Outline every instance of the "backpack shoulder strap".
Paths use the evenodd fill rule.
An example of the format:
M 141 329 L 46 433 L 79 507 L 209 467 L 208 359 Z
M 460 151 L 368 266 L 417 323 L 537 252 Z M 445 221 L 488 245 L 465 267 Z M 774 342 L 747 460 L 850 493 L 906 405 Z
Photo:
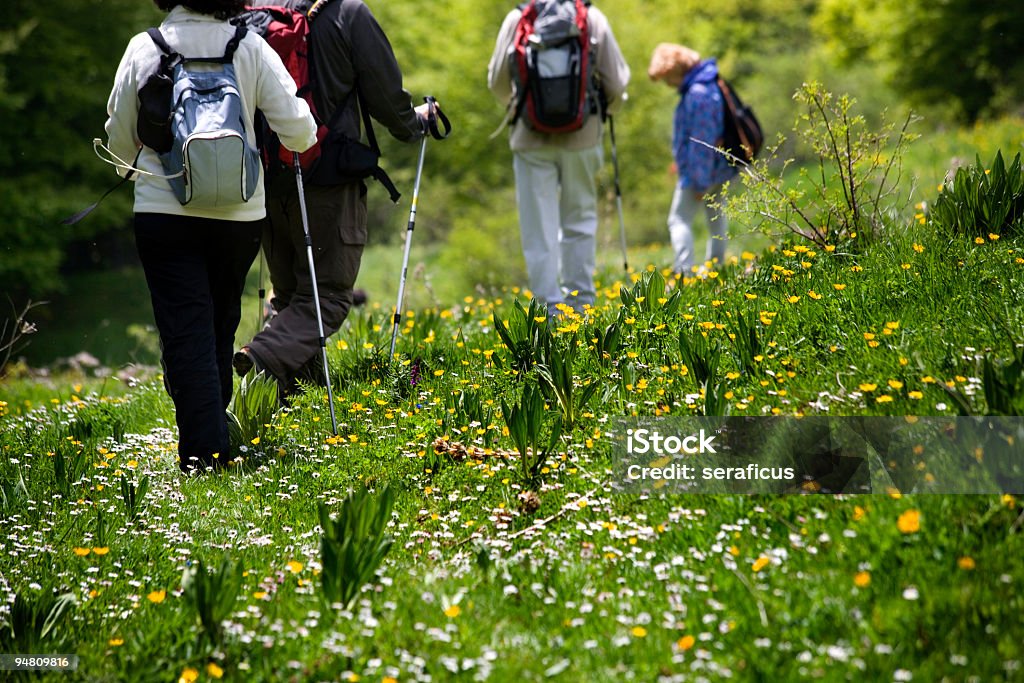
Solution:
M 225 63 L 231 62 L 236 51 L 241 42 L 244 38 L 247 30 L 244 24 L 236 26 L 235 33 L 227 45 L 223 59 Z
M 147 33 L 164 55 L 173 55 L 175 52 L 166 41 L 159 29 L 155 27 L 152 27 L 147 30 Z

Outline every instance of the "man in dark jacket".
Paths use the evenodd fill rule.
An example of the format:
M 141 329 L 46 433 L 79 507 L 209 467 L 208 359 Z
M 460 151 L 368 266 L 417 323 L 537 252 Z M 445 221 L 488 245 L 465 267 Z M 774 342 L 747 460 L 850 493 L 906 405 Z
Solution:
M 259 4 L 286 5 L 311 17 L 311 70 L 314 77 L 313 101 L 320 118 L 351 138 L 360 139 L 360 107 L 365 105 L 370 116 L 382 124 L 397 140 L 415 142 L 424 134 L 428 105 L 413 108 L 410 93 L 403 88 L 402 75 L 390 43 L 368 7 L 360 0 L 281 0 Z M 267 218 L 261 242 L 268 261 L 273 291 L 272 306 L 276 315 L 232 360 L 236 371 L 242 376 L 255 366 L 276 377 L 285 393 L 294 390 L 296 378 L 305 376 L 304 367 L 314 371 L 319 365 L 320 337 L 294 172 L 282 172 L 267 183 Z M 328 337 L 340 328 L 353 302 L 353 289 L 367 237 L 366 185 L 362 182 L 332 184 L 319 181 L 315 172 L 304 185 L 324 334 Z

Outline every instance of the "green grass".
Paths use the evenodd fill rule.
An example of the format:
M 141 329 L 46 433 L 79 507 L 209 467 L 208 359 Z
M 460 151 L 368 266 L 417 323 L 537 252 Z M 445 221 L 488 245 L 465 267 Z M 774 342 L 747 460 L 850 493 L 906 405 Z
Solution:
M 481 676 L 498 681 L 560 674 L 565 680 L 732 678 L 889 680 L 901 669 L 921 680 L 1000 677 L 1024 657 L 1020 612 L 1019 503 L 1010 496 L 621 496 L 609 489 L 610 417 L 691 414 L 704 404 L 674 341 L 683 329 L 721 342 L 725 351 L 715 381 L 731 414 L 949 415 L 956 412 L 945 386 L 984 413 L 972 351 L 1007 359 L 1015 341 L 990 323 L 993 314 L 1020 330 L 1018 244 L 942 241 L 922 225 L 859 255 L 783 246 L 721 269 L 717 277 L 678 286 L 678 315 L 667 317 L 658 298 L 621 305 L 618 272 L 605 271 L 601 298 L 588 320 L 565 319 L 551 332 L 555 345 L 582 341 L 572 372 L 601 386 L 533 484 L 523 477 L 497 403 L 516 399 L 520 382 L 507 370 L 511 358 L 493 329 L 492 314 L 508 318 L 514 293 L 410 313 L 398 346 L 404 362 L 389 367 L 376 351 L 388 341 L 387 313 L 370 308 L 355 314 L 330 349 L 341 434 L 332 436 L 323 393 L 309 391 L 273 420 L 259 442 L 246 444 L 248 464 L 225 474 L 189 480 L 177 476 L 168 400 L 155 380 L 118 396 L 66 396 L 18 416 L 8 405 L 0 421 L 4 491 L 4 595 L 35 596 L 53 589 L 72 592 L 79 603 L 41 648 L 81 655 L 78 679 L 173 680 L 184 673 L 243 680 L 454 679 Z M 395 541 L 377 574 L 347 611 L 322 601 L 318 504 L 335 511 L 350 490 L 387 484 L 396 497 L 388 532 Z M 218 629 L 200 625 L 195 594 L 182 592 L 182 574 L 192 564 L 216 568 L 229 557 L 243 573 Z M 752 315 L 764 347 L 756 357 L 744 355 L 727 336 L 731 319 Z M 617 319 L 622 324 L 623 352 L 601 362 L 590 349 L 592 335 Z M 120 477 L 151 482 L 135 523 L 121 498 Z M 532 489 L 541 507 L 532 512 L 519 497 Z M 438 438 L 468 446 L 468 458 L 441 444 Z M 57 458 L 76 466 L 71 476 L 57 474 Z
M 663 288 L 667 250 L 638 247 L 629 254 L 638 272 L 623 274 L 615 248 L 604 249 L 598 300 L 587 316 L 511 324 L 510 339 L 525 329 L 535 343 L 510 351 L 494 323 L 514 319 L 518 290 L 448 292 L 413 278 L 396 360 L 389 363 L 390 315 L 402 249 L 373 247 L 362 269 L 372 305 L 355 311 L 328 348 L 340 434 L 332 435 L 325 391 L 308 389 L 240 445 L 246 462 L 226 472 L 187 480 L 177 474 L 173 411 L 158 378 L 103 383 L 80 376 L 6 381 L 0 407 L 0 604 L 25 604 L 37 623 L 0 629 L 3 652 L 77 653 L 78 673 L 43 676 L 46 680 L 415 680 L 848 680 L 1013 680 L 1024 666 L 1021 501 L 1012 495 L 879 494 L 858 496 L 623 495 L 611 488 L 617 420 L 713 414 L 749 416 L 781 415 L 940 416 L 988 413 L 993 405 L 1021 405 L 1024 383 L 984 368 L 1008 369 L 1024 341 L 1024 244 L 1009 238 L 975 240 L 944 236 L 929 222 L 893 225 L 874 244 L 839 243 L 824 249 L 797 243 L 736 240 L 712 276 Z M 501 405 L 518 405 L 525 385 L 544 386 L 550 400 L 536 413 L 535 442 L 563 431 L 535 477 L 521 465 Z M 384 504 L 353 511 L 349 493 L 369 489 L 375 502 L 386 487 L 395 500 L 383 539 L 377 532 Z M 338 514 L 365 544 L 346 545 L 337 528 L 323 541 L 321 509 Z M 52 593 L 72 593 L 77 604 L 43 634 Z M 913 475 L 927 479 L 935 465 L 934 453 L 914 453 Z M 370 570 L 384 559 L 350 604 L 345 582 Z M 429 274 L 434 252 L 417 244 L 412 261 Z

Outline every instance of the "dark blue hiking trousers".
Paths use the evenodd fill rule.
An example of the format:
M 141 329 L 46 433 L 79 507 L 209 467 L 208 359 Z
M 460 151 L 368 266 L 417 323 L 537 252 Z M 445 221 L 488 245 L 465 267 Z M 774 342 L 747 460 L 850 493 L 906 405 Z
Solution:
M 261 223 L 230 221 L 139 212 L 135 217 L 136 244 L 150 291 L 154 315 L 161 342 L 166 383 L 175 407 L 179 436 L 180 467 L 185 472 L 226 464 L 229 457 L 229 442 L 225 410 L 232 396 L 233 380 L 231 363 L 235 335 L 241 316 L 241 299 L 246 275 L 258 252 Z

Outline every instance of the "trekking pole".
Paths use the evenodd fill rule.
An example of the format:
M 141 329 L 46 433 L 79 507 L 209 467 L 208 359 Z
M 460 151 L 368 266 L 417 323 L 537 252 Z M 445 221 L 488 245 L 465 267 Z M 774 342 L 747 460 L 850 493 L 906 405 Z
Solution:
M 258 315 L 256 333 L 259 333 L 263 328 L 265 320 L 264 314 L 265 310 L 265 303 L 266 291 L 264 287 L 264 267 L 265 257 L 261 246 L 258 253 L 259 261 L 258 299 L 258 306 L 257 311 Z
M 616 140 L 614 126 L 614 119 L 610 114 L 608 117 L 612 156 L 614 175 L 614 186 L 616 198 L 616 202 L 620 231 L 620 239 L 623 258 L 624 270 L 629 271 L 626 236 L 623 213 L 618 161 Z
M 424 135 L 421 142 L 413 193 L 405 240 L 403 260 L 393 323 L 393 329 L 390 347 L 390 358 L 394 357 L 398 332 L 402 315 L 402 307 L 406 283 L 412 236 L 415 226 L 416 215 L 428 136 Z M 433 97 L 428 96 L 423 99 L 430 105 L 428 116 L 428 130 L 431 137 L 440 140 L 448 137 L 451 131 L 451 125 L 448 119 L 441 111 Z M 437 125 L 437 119 L 441 120 L 445 130 L 441 132 Z
M 333 394 L 326 350 L 326 337 L 324 331 L 313 253 L 312 242 L 309 228 L 299 153 L 293 152 L 293 159 L 295 168 L 297 189 L 305 243 L 315 305 L 319 336 L 319 343 L 322 356 L 323 368 L 328 397 L 333 432 L 334 436 L 338 436 L 338 428 L 333 398 Z

